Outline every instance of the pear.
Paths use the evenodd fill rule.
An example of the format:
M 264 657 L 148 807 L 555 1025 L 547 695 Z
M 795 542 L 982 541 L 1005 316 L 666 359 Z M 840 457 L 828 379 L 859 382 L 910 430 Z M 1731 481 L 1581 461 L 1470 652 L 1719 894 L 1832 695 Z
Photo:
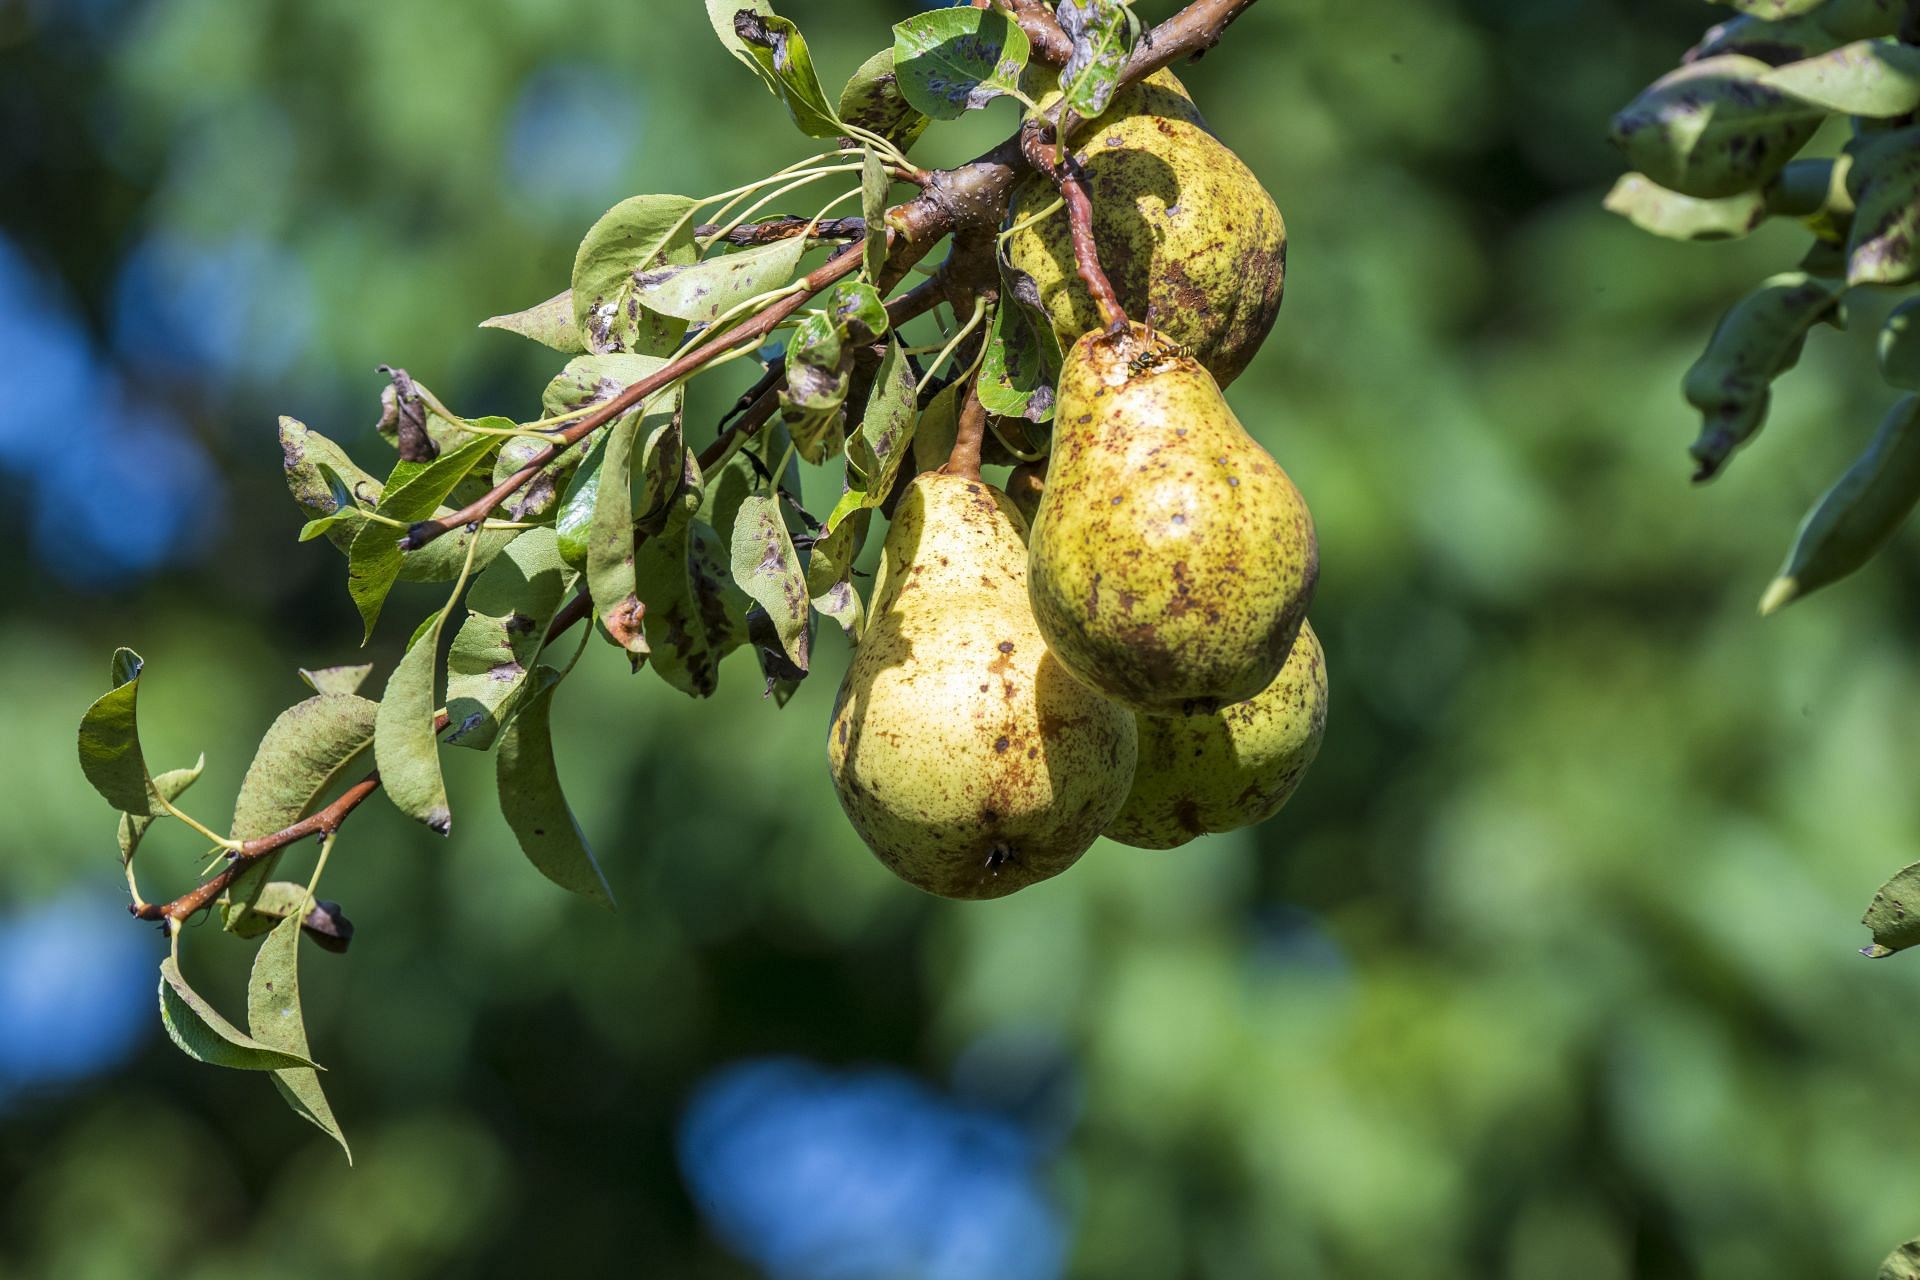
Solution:
M 1138 720 L 1138 760 L 1133 787 L 1124 807 L 1104 833 L 1112 839 L 1141 848 L 1171 849 L 1204 834 L 1234 830 L 1272 818 L 1292 795 L 1318 751 L 1324 731 L 1328 703 L 1323 651 L 1311 626 L 1305 623 L 1279 676 L 1255 698 L 1225 707 L 1210 715 L 1171 717 L 1141 716 Z
M 952 898 L 996 898 L 1057 874 L 1076 862 L 1119 811 L 1131 784 L 1137 747 L 1133 716 L 1074 680 L 1046 650 L 1026 600 L 1025 522 L 1003 493 L 979 479 L 934 472 L 916 476 L 896 507 L 875 585 L 871 616 L 839 692 L 829 735 L 829 764 L 842 806 L 860 835 L 887 867 L 922 890 Z
M 1191 359 L 1172 354 L 1138 324 L 1116 333 L 1087 333 L 1068 352 L 1061 372 L 1051 458 L 1030 541 L 1028 593 L 1042 634 L 1060 663 L 1089 686 L 1139 712 L 1158 715 L 1205 713 L 1255 697 L 1277 677 L 1305 617 L 1318 572 L 1317 545 L 1309 509 L 1285 472 L 1243 429 L 1208 371 Z
M 1273 199 L 1243 162 L 1213 136 L 1176 78 L 1165 71 L 1120 91 L 1103 115 L 1075 132 L 1076 155 L 1088 179 L 1099 256 L 1128 315 L 1148 322 L 1176 343 L 1186 344 L 1224 387 L 1243 370 L 1273 324 L 1284 290 L 1286 227 Z M 1076 273 L 1068 219 L 1058 212 L 1011 235 L 1007 248 L 1011 266 L 1031 279 L 1064 345 L 1099 324 L 1099 313 Z M 1034 174 L 1015 188 L 1010 207 L 1011 226 L 1052 204 L 1057 194 L 1049 180 Z

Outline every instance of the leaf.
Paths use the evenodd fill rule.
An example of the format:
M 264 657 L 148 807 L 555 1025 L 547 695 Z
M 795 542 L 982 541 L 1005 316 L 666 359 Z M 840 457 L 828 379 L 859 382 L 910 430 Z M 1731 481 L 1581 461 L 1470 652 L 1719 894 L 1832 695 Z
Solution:
M 769 0 L 706 0 L 708 16 L 716 35 L 733 56 L 754 72 L 770 91 L 778 95 L 781 91 L 778 78 L 755 57 L 752 49 L 739 35 L 736 26 L 736 14 L 746 12 L 764 17 L 774 16 Z
M 301 927 L 300 912 L 290 913 L 271 931 L 258 950 L 252 966 L 248 990 L 248 1025 L 254 1042 L 307 1059 L 309 1047 L 300 1000 L 297 968 Z M 284 1067 L 273 1071 L 273 1084 L 294 1111 L 337 1141 L 352 1164 L 351 1152 L 320 1084 L 318 1073 L 310 1067 Z
M 527 857 L 542 874 L 565 889 L 613 906 L 613 895 L 565 800 L 553 753 L 550 728 L 551 700 L 563 676 L 552 667 L 537 667 L 522 710 L 501 737 L 496 765 L 497 787 L 502 813 Z
M 1718 473 L 1735 449 L 1756 434 L 1766 417 L 1772 381 L 1795 365 L 1808 332 L 1817 322 L 1837 316 L 1845 283 L 1796 271 L 1773 276 L 1724 314 L 1705 352 L 1686 374 L 1682 384 L 1685 398 L 1703 413 L 1702 429 L 1689 451 L 1699 464 L 1694 479 L 1702 481 Z
M 1053 415 L 1054 390 L 1062 364 L 1050 324 L 1013 298 L 1012 290 L 1003 288 L 1001 301 L 995 308 L 978 381 L 981 403 L 992 414 L 1038 422 L 1050 421 Z
M 783 99 L 796 126 L 806 135 L 819 138 L 836 138 L 847 130 L 827 98 L 815 70 L 806 41 L 792 22 L 769 11 L 741 10 L 733 14 L 734 29 L 745 52 L 758 66 L 764 80 Z
M 571 354 L 585 352 L 586 346 L 576 320 L 570 289 L 520 312 L 491 317 L 481 322 L 480 327 L 498 329 L 516 333 L 562 353 Z
M 374 669 L 372 663 L 366 664 L 344 665 L 315 669 L 300 669 L 298 674 L 306 684 L 320 694 L 354 695 Z
M 248 911 L 242 916 L 237 917 L 229 931 L 239 938 L 250 939 L 264 935 L 305 904 L 307 892 L 305 884 L 286 881 L 272 881 L 261 886 Z
M 403 813 L 442 835 L 450 834 L 450 812 L 439 760 L 435 720 L 436 663 L 439 637 L 452 601 L 447 606 L 424 621 L 412 637 L 408 649 L 391 674 L 376 715 L 374 740 L 375 760 L 386 795 Z
M 912 370 L 897 341 L 890 337 L 880 368 L 876 372 L 859 428 L 848 442 L 847 492 L 826 521 L 823 532 L 832 535 L 854 511 L 875 507 L 884 502 L 911 447 L 915 420 L 915 382 Z
M 1877 346 L 1879 367 L 1882 377 L 1889 385 L 1910 391 L 1920 391 L 1920 297 L 1904 301 L 1889 314 L 1878 336 Z
M 891 184 L 885 164 L 873 149 L 868 148 L 863 152 L 862 209 L 865 231 L 863 250 L 863 271 L 868 282 L 877 289 L 884 273 L 888 250 L 888 238 L 885 217 Z
M 502 503 L 499 509 L 506 519 L 517 522 L 537 523 L 546 518 L 556 507 L 573 472 L 580 464 L 585 452 L 582 441 L 568 445 L 552 460 L 543 464 L 519 489 Z M 504 442 L 494 464 L 491 481 L 497 485 L 524 470 L 554 442 L 519 435 Z M 456 578 L 461 565 L 454 565 Z
M 1132 50 L 1135 31 L 1125 6 L 1116 0 L 1059 0 L 1056 17 L 1073 50 L 1058 79 L 1067 105 L 1084 119 L 1093 120 L 1107 109 Z
M 117 810 L 138 816 L 150 816 L 149 779 L 138 736 L 136 711 L 138 683 L 144 664 L 138 654 L 127 648 L 116 649 L 110 664 L 110 676 L 115 686 L 91 705 L 80 724 L 78 743 L 80 765 L 89 782 Z
M 749 601 L 730 577 L 730 546 L 714 523 L 721 520 L 730 532 L 734 512 L 757 478 L 739 455 L 716 473 L 713 483 L 706 483 L 690 450 L 684 455 L 685 481 L 662 527 L 642 545 L 635 562 L 636 586 L 647 607 L 643 624 L 653 669 L 672 686 L 694 697 L 708 697 L 717 689 L 718 667 L 724 657 L 749 639 L 744 618 Z
M 889 47 L 875 54 L 862 64 L 844 86 L 839 101 L 837 114 L 846 125 L 886 138 L 904 152 L 922 135 L 930 123 L 929 118 L 910 104 L 900 91 L 895 73 L 893 48 Z
M 310 526 L 342 512 L 344 498 L 361 507 L 375 508 L 383 492 L 380 481 L 358 467 L 339 445 L 294 419 L 282 416 L 278 424 L 286 479 L 293 499 L 307 517 Z M 357 520 L 349 516 L 321 530 L 344 553 L 356 532 Z M 309 539 L 303 529 L 301 541 Z
M 1665 188 L 1699 198 L 1723 198 L 1758 188 L 1779 172 L 1816 131 L 1826 114 L 1823 109 L 1798 100 L 1761 82 L 1771 69 L 1767 63 L 1747 56 L 1727 54 L 1703 58 L 1681 67 L 1658 80 L 1613 117 L 1609 135 L 1634 167 Z
M 1911 128 L 1864 136 L 1848 147 L 1853 159 L 1848 184 L 1856 194 L 1857 206 L 1847 250 L 1847 284 L 1900 285 L 1920 279 L 1920 128 Z
M 634 285 L 641 305 L 657 313 L 708 326 L 741 303 L 789 284 L 810 244 L 807 237 L 796 235 L 772 243 L 716 256 L 684 265 L 667 265 L 637 275 Z
M 1877 1280 L 1920 1280 L 1920 1239 L 1908 1241 L 1894 1250 L 1883 1262 L 1878 1273 Z
M 339 783 L 365 765 L 365 754 L 373 743 L 378 708 L 376 703 L 351 693 L 322 693 L 284 710 L 265 733 L 241 782 L 229 835 L 243 841 L 274 834 L 310 815 Z M 279 860 L 279 852 L 253 862 L 228 888 L 223 905 L 223 926 L 237 933 Z
M 1718 199 L 1700 199 L 1667 190 L 1639 173 L 1622 174 L 1603 202 L 1606 210 L 1623 216 L 1641 229 L 1673 240 L 1702 241 L 1736 238 L 1746 235 L 1765 220 L 1769 213 L 1765 196 L 1757 190 Z
M 270 1071 L 293 1067 L 315 1068 L 315 1064 L 304 1054 L 257 1042 L 230 1024 L 186 983 L 171 955 L 162 961 L 159 1000 L 163 1024 L 170 1038 L 189 1057 L 213 1065 L 237 1069 Z
M 406 525 L 430 518 L 455 486 L 499 445 L 496 437 L 479 437 L 429 463 L 398 463 L 387 483 L 377 512 Z M 348 588 L 364 621 L 364 638 L 370 637 L 391 587 L 400 578 L 403 554 L 398 545 L 399 531 L 388 525 L 369 522 L 361 526 L 349 547 Z
M 497 562 L 477 578 L 465 601 L 468 612 L 448 654 L 446 702 L 450 726 L 446 743 L 481 750 L 490 748 L 503 725 L 510 721 L 527 687 L 528 674 L 546 638 L 547 628 L 565 596 L 571 575 L 560 558 L 554 531 L 537 528 L 516 541 Z
M 825 309 L 809 312 L 796 327 L 786 353 L 787 378 L 779 396 L 782 420 L 791 431 L 801 458 L 816 466 L 838 453 L 843 439 L 841 428 L 842 410 L 850 385 L 851 352 L 846 347 L 843 330 Z
M 913 465 L 916 473 L 935 469 L 945 463 L 956 440 L 959 399 L 963 384 L 957 381 L 940 390 L 920 413 L 912 441 Z
M 1828 0 L 1712 0 L 1712 2 L 1726 4 L 1743 12 L 1764 20 L 1778 20 L 1808 13 L 1824 4 Z
M 122 813 L 119 820 L 117 838 L 124 867 L 131 863 L 137 848 L 148 829 L 157 817 Z M 205 757 L 203 753 L 194 766 L 165 772 L 153 779 L 153 789 L 169 801 L 175 800 L 197 780 L 204 769 Z
M 586 578 L 596 615 L 610 638 L 628 652 L 636 667 L 647 656 L 648 648 L 642 621 L 645 609 L 636 586 L 631 470 L 633 443 L 641 425 L 638 416 L 627 414 L 609 428 L 602 453 L 596 500 L 587 536 Z
M 814 609 L 838 623 L 850 639 L 857 639 L 864 624 L 864 605 L 852 579 L 854 564 L 863 546 L 871 518 L 863 507 L 858 507 L 814 543 L 807 562 L 806 585 Z
M 625 391 L 627 387 L 655 373 L 667 363 L 662 357 L 642 354 L 610 353 L 583 356 L 570 360 L 543 391 L 542 406 L 548 415 L 558 416 L 604 403 Z
M 1920 49 L 1891 40 L 1860 40 L 1819 55 L 1780 66 L 1762 77 L 1760 83 L 1833 112 L 1869 118 L 1886 118 L 1908 114 L 1920 106 Z
M 1016 92 L 1020 75 L 1027 63 L 1030 51 L 1027 35 L 1000 11 L 969 8 L 942 8 L 919 14 L 894 26 L 894 65 L 900 92 L 913 107 L 929 117 L 952 120 L 1002 95 Z
M 824 308 L 840 337 L 856 346 L 868 345 L 887 333 L 890 324 L 883 300 L 875 286 L 858 280 L 841 280 L 823 297 Z
M 663 355 L 677 345 L 685 330 L 685 323 L 646 311 L 637 295 L 636 277 L 665 265 L 692 263 L 696 255 L 691 226 L 697 202 L 680 195 L 639 195 L 618 203 L 590 228 L 578 249 L 571 279 L 574 320 L 589 352 Z
M 742 503 L 736 515 L 731 544 L 732 575 L 743 591 L 766 611 L 785 658 L 802 673 L 809 669 L 810 641 L 807 626 L 811 601 L 805 570 L 793 545 L 778 498 L 768 495 L 752 495 Z
M 1920 943 L 1920 861 L 1901 869 L 1878 889 L 1861 921 L 1872 931 L 1873 943 L 1861 951 L 1870 958 L 1884 958 Z

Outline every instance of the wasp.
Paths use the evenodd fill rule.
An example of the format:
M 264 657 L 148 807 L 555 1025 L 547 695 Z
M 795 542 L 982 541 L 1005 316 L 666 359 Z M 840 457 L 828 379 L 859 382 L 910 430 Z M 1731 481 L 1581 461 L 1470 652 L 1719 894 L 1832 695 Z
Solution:
M 1129 377 L 1137 377 L 1170 360 L 1192 358 L 1193 350 L 1189 344 L 1173 342 L 1162 336 L 1156 335 L 1155 345 L 1130 360 L 1128 366 Z

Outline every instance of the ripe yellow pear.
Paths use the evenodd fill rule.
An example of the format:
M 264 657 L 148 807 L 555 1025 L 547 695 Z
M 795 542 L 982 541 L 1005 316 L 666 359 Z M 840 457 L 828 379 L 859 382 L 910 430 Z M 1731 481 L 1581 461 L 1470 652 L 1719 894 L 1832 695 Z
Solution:
M 829 735 L 829 761 L 838 796 L 852 824 L 882 862 L 913 885 L 948 898 L 1000 897 L 1065 870 L 1083 854 L 1123 805 L 1132 780 L 1137 744 L 1133 716 L 1075 681 L 1046 650 L 1027 602 L 1025 522 L 1002 492 L 981 480 L 935 472 L 915 477 L 895 509 L 874 590 L 870 619 L 839 692 Z
M 1138 718 L 1139 746 L 1134 785 L 1122 810 L 1104 833 L 1112 839 L 1142 848 L 1171 849 L 1204 834 L 1228 831 L 1262 822 L 1276 814 L 1291 796 L 1318 752 L 1324 732 L 1328 702 L 1323 651 L 1311 626 L 1305 623 L 1278 678 L 1256 697 L 1207 715 Z
M 1030 541 L 1028 590 L 1041 632 L 1060 663 L 1088 685 L 1138 712 L 1159 715 L 1204 713 L 1255 697 L 1277 677 L 1304 619 L 1318 574 L 1317 545 L 1309 509 L 1285 472 L 1244 430 L 1207 370 L 1191 359 L 1170 355 L 1138 324 L 1115 334 L 1087 333 L 1069 350 L 1061 372 L 1051 458 Z
M 1073 135 L 1074 151 L 1087 177 L 1099 255 L 1125 311 L 1192 349 L 1224 387 L 1243 370 L 1274 323 L 1284 287 L 1286 231 L 1279 209 L 1247 165 L 1214 137 L 1178 81 L 1166 71 L 1123 89 L 1098 120 L 1081 126 Z M 1007 245 L 1011 266 L 1032 279 L 1064 345 L 1101 323 L 1095 305 L 1076 274 L 1067 217 L 1057 213 L 1012 234 Z M 1035 174 L 1016 187 L 1009 211 L 1012 226 L 1052 204 L 1058 195 L 1048 179 Z

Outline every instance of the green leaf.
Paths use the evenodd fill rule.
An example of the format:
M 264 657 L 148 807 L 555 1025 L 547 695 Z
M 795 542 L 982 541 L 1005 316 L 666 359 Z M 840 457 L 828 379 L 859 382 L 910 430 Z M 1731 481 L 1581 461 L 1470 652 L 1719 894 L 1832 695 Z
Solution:
M 838 115 L 845 124 L 885 138 L 904 152 L 920 137 L 931 122 L 927 116 L 912 106 L 900 91 L 895 73 L 893 48 L 886 48 L 866 60 L 844 86 L 838 103 Z
M 1778 20 L 1806 14 L 1825 4 L 1827 0 L 1710 0 L 1714 3 L 1726 4 L 1742 12 L 1764 20 Z
M 1889 385 L 1910 391 L 1920 391 L 1920 298 L 1913 298 L 1902 303 L 1889 314 L 1878 336 L 1878 363 L 1882 377 Z
M 1116 0 L 1061 0 L 1056 9 L 1059 23 L 1072 45 L 1072 52 L 1058 79 L 1067 105 L 1084 119 L 1093 120 L 1107 109 L 1132 50 L 1135 30 L 1125 6 Z
M 609 210 L 587 233 L 579 246 L 570 282 L 575 324 L 589 352 L 664 355 L 678 344 L 685 331 L 685 322 L 648 312 L 637 296 L 636 277 L 667 265 L 692 263 L 696 255 L 692 232 L 696 201 L 680 195 L 642 195 L 629 198 Z
M 710 22 L 716 35 L 733 56 L 754 72 L 772 93 L 780 95 L 781 88 L 778 78 L 754 56 L 754 52 L 738 33 L 736 26 L 736 14 L 743 12 L 770 18 L 774 13 L 770 0 L 705 0 Z
M 836 138 L 847 131 L 825 94 L 811 59 L 807 42 L 793 23 L 768 11 L 740 10 L 733 15 L 734 29 L 744 52 L 757 64 L 763 79 L 784 101 L 796 126 L 806 135 L 818 138 Z
M 399 462 L 387 483 L 377 512 L 406 525 L 430 518 L 454 487 L 498 446 L 497 437 L 479 437 L 427 464 Z M 365 637 L 370 637 L 391 587 L 401 576 L 403 554 L 398 545 L 398 529 L 369 521 L 361 526 L 349 547 L 348 588 L 363 618 Z
M 884 302 L 875 286 L 858 280 L 841 280 L 823 298 L 824 309 L 841 337 L 857 346 L 870 344 L 887 333 L 890 325 Z
M 450 811 L 438 754 L 438 740 L 435 728 L 437 647 L 442 628 L 454 601 L 422 622 L 410 641 L 408 649 L 390 676 L 376 715 L 374 740 L 375 760 L 387 797 L 405 814 L 442 835 L 450 834 Z
M 915 473 L 936 469 L 945 463 L 956 440 L 959 399 L 964 384 L 957 381 L 940 390 L 920 413 L 912 441 L 913 466 Z
M 795 329 L 786 353 L 786 382 L 780 393 L 781 416 L 797 444 L 800 457 L 816 466 L 838 453 L 843 442 L 842 411 L 849 388 L 851 351 L 846 346 L 844 332 L 826 310 L 810 311 Z
M 1857 208 L 1848 245 L 1847 283 L 1852 284 L 1900 285 L 1920 279 L 1920 127 L 1858 137 L 1848 148 L 1853 160 L 1847 183 L 1856 194 Z
M 544 665 L 537 667 L 521 712 L 501 736 L 496 765 L 500 809 L 530 862 L 548 879 L 573 892 L 613 906 L 613 895 L 565 800 L 553 753 L 550 728 L 551 700 L 562 678 L 561 673 Z
M 311 814 L 333 789 L 353 773 L 366 767 L 366 753 L 373 743 L 378 707 L 374 702 L 350 693 L 322 693 L 282 711 L 262 738 L 239 789 L 230 836 L 243 841 L 263 837 L 286 828 Z M 228 887 L 223 906 L 223 927 L 238 932 L 281 856 L 278 852 L 254 862 Z
M 117 810 L 138 816 L 150 816 L 149 780 L 138 736 L 136 711 L 138 683 L 144 663 L 137 653 L 127 648 L 116 649 L 110 664 L 110 675 L 115 687 L 95 701 L 83 716 L 78 735 L 79 760 L 84 774 L 97 791 Z
M 750 602 L 730 577 L 730 544 L 715 525 L 719 521 L 730 533 L 734 511 L 758 482 L 748 463 L 738 454 L 707 483 L 690 451 L 685 456 L 685 482 L 661 529 L 642 544 L 634 566 L 639 595 L 646 603 L 644 633 L 651 652 L 651 667 L 672 686 L 694 697 L 708 697 L 716 690 L 720 660 L 749 639 L 744 616 Z
M 1901 869 L 1876 891 L 1861 921 L 1872 931 L 1873 943 L 1861 950 L 1868 958 L 1884 958 L 1920 943 L 1920 861 Z
M 1053 414 L 1054 390 L 1060 371 L 1058 347 L 1049 323 L 1014 299 L 1011 289 L 1003 289 L 1001 302 L 995 308 L 978 381 L 981 403 L 992 414 L 1038 422 L 1050 421 Z
M 612 353 L 578 357 L 568 362 L 543 391 L 542 406 L 549 416 L 558 416 L 604 403 L 618 396 L 629 386 L 655 373 L 668 362 L 663 358 L 645 354 Z
M 1827 112 L 1761 83 L 1772 67 L 1757 58 L 1729 54 L 1698 59 L 1662 77 L 1613 117 L 1610 135 L 1632 166 L 1663 187 L 1697 198 L 1716 199 L 1759 188 L 1776 175 L 1816 131 Z
M 497 562 L 477 578 L 466 600 L 468 614 L 453 642 L 447 660 L 447 705 L 450 727 L 446 743 L 481 750 L 491 747 L 502 726 L 510 721 L 526 689 L 529 672 L 543 644 L 549 624 L 565 596 L 570 574 L 560 558 L 554 531 L 537 528 L 516 541 Z
M 731 543 L 732 578 L 767 613 L 780 647 L 789 662 L 802 673 L 808 669 L 810 658 L 809 616 L 811 600 L 805 572 L 787 527 L 779 497 L 757 494 L 744 499 L 736 514 Z
M 1920 1280 L 1920 1238 L 1906 1242 L 1896 1249 L 1883 1261 L 1876 1280 Z
M 1838 317 L 1845 283 L 1796 271 L 1775 275 L 1729 309 L 1716 328 L 1707 349 L 1685 376 L 1682 389 L 1687 400 L 1703 413 L 1702 429 L 1689 451 L 1698 463 L 1695 479 L 1704 480 L 1718 473 L 1735 449 L 1753 436 L 1765 420 L 1772 381 L 1795 365 L 1808 333 L 1817 322 Z
M 248 990 L 248 1026 L 255 1043 L 307 1059 L 309 1050 L 298 986 L 298 960 L 302 913 L 294 910 L 271 931 L 258 950 L 252 966 Z M 317 1072 L 309 1067 L 284 1067 L 273 1071 L 273 1084 L 294 1111 L 334 1139 L 352 1164 L 351 1152 L 322 1089 Z
M 630 413 L 609 427 L 602 453 L 596 501 L 587 536 L 586 577 L 596 616 L 610 638 L 628 653 L 636 667 L 647 657 L 648 647 L 642 620 L 645 609 L 637 590 L 635 576 L 634 518 L 631 475 L 633 446 L 642 421 Z
M 669 265 L 639 274 L 634 283 L 641 305 L 657 313 L 704 325 L 712 324 L 739 304 L 789 284 L 809 246 L 808 237 L 795 235 L 772 243 L 712 257 L 685 265 Z
M 268 933 L 287 917 L 306 906 L 307 894 L 305 884 L 286 881 L 271 881 L 262 885 L 246 913 L 236 917 L 229 931 L 239 938 L 252 939 Z
M 526 337 L 562 353 L 573 354 L 584 352 L 587 348 L 576 321 L 570 288 L 543 302 L 519 312 L 491 317 L 481 323 L 480 327 L 505 330 Z
M 832 535 L 853 512 L 883 504 L 911 447 L 915 418 L 915 382 L 912 370 L 897 341 L 890 337 L 880 368 L 876 372 L 859 428 L 848 441 L 847 491 L 826 522 L 823 532 Z
M 159 1000 L 163 1024 L 172 1041 L 191 1058 L 213 1065 L 237 1069 L 271 1071 L 294 1067 L 313 1068 L 317 1066 L 305 1055 L 255 1041 L 228 1022 L 186 983 L 171 955 L 160 966 Z
M 916 15 L 894 26 L 894 63 L 899 90 L 913 107 L 932 118 L 953 120 L 997 97 L 1014 92 L 1031 51 L 1025 33 L 1001 12 L 967 7 L 938 9 Z
M 1761 83 L 1801 100 L 1841 114 L 1881 119 L 1908 114 L 1920 106 L 1920 49 L 1891 40 L 1864 40 L 1852 42 L 1820 55 L 1781 66 L 1761 77 Z
M 1766 198 L 1758 189 L 1719 199 L 1700 199 L 1667 190 L 1639 173 L 1622 174 L 1603 202 L 1606 209 L 1624 217 L 1643 230 L 1671 239 L 1690 241 L 1718 240 L 1743 237 L 1764 221 L 1769 212 Z
M 316 669 L 300 669 L 298 673 L 303 681 L 318 694 L 352 695 L 356 693 L 372 671 L 373 663 L 342 665 Z
M 855 562 L 863 546 L 871 518 L 866 509 L 857 505 L 854 510 L 836 522 L 831 530 L 815 542 L 809 555 L 806 572 L 806 586 L 814 609 L 838 623 L 850 639 L 856 639 L 864 626 L 864 605 L 851 580 Z
M 120 816 L 117 835 L 123 867 L 130 864 L 145 832 L 158 817 L 137 815 L 123 812 Z M 153 779 L 153 789 L 168 801 L 175 800 L 197 780 L 204 769 L 205 757 L 203 753 L 194 766 L 164 772 Z
M 559 552 L 568 567 L 584 571 L 593 509 L 597 502 L 599 480 L 607 431 L 594 433 L 584 442 L 587 451 L 581 464 L 571 477 L 556 513 L 555 527 Z
M 378 505 L 383 487 L 377 479 L 358 467 L 339 445 L 291 417 L 279 419 L 279 433 L 286 479 L 293 499 L 308 518 L 308 527 L 341 513 L 346 501 L 371 510 Z M 337 548 L 346 551 L 356 531 L 357 518 L 348 516 L 322 528 Z M 301 541 L 308 540 L 309 534 L 303 529 Z
M 885 164 L 873 149 L 868 148 L 863 152 L 862 210 L 865 227 L 863 250 L 863 271 L 868 282 L 877 288 L 883 275 L 888 252 L 885 217 L 891 184 Z

